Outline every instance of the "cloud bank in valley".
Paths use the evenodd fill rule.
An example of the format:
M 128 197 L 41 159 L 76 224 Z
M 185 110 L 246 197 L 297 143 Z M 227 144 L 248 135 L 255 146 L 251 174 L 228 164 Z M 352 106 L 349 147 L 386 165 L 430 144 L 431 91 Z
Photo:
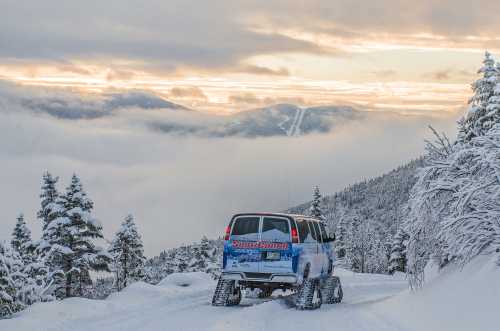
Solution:
M 126 213 L 133 213 L 143 234 L 148 255 L 154 254 L 165 248 L 196 240 L 205 234 L 211 237 L 220 235 L 230 214 L 241 211 L 278 211 L 310 199 L 312 185 L 319 184 L 325 193 L 332 193 L 355 181 L 377 175 L 420 155 L 423 149 L 423 137 L 428 135 L 427 124 L 432 123 L 439 129 L 449 132 L 454 132 L 454 117 L 433 118 L 388 114 L 352 122 L 328 134 L 303 136 L 247 139 L 236 137 L 215 139 L 192 136 L 169 135 L 152 130 L 143 123 L 162 120 L 167 116 L 176 116 L 174 112 L 141 108 L 119 110 L 111 116 L 75 120 L 61 119 L 2 98 L 0 106 L 0 182 L 0 200 L 4 202 L 0 212 L 0 238 L 8 239 L 17 213 L 24 212 L 35 237 L 39 235 L 40 227 L 35 217 L 39 202 L 40 179 L 43 171 L 48 170 L 61 177 L 60 189 L 64 188 L 73 172 L 79 174 L 88 193 L 95 202 L 95 215 L 103 222 L 106 236 L 110 238 Z M 193 124 L 201 119 L 190 118 Z

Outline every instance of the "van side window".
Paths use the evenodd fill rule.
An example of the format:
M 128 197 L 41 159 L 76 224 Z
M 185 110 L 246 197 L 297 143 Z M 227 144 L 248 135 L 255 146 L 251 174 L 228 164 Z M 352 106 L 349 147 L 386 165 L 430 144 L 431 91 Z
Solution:
M 281 218 L 277 218 L 265 217 L 263 220 L 261 239 L 267 241 L 271 241 L 286 242 L 291 240 L 290 236 L 290 232 L 289 221 L 286 219 Z
M 298 228 L 299 238 L 301 243 L 303 243 L 307 241 L 308 239 L 307 240 L 308 236 L 310 241 L 311 239 L 309 228 L 306 220 L 301 219 L 297 219 L 296 221 Z
M 318 237 L 315 231 L 314 226 L 313 224 L 316 223 L 312 221 L 308 221 L 310 229 L 311 235 L 312 235 L 312 239 L 317 242 L 318 241 Z
M 242 240 L 257 241 L 259 238 L 259 227 L 260 217 L 240 217 L 235 220 L 235 223 L 232 229 L 231 235 L 231 239 Z
M 317 240 L 318 242 L 322 243 L 323 241 L 321 237 L 322 237 L 321 235 L 320 228 L 318 222 L 312 222 L 314 226 L 315 231 L 317 235 L 316 234 Z
M 318 224 L 320 225 L 321 232 L 323 240 L 323 243 L 327 238 L 328 240 L 328 235 L 324 224 L 322 223 Z

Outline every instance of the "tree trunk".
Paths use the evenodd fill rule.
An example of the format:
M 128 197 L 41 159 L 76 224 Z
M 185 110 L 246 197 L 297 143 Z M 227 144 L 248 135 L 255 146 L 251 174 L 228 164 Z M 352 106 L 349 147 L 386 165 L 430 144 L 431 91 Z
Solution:
M 124 267 L 124 287 L 128 286 L 127 285 L 128 275 L 127 258 L 127 253 L 129 252 L 125 252 L 124 264 L 123 269 Z
M 72 275 L 69 271 L 66 275 L 66 297 L 70 297 L 71 295 L 71 289 L 72 279 Z

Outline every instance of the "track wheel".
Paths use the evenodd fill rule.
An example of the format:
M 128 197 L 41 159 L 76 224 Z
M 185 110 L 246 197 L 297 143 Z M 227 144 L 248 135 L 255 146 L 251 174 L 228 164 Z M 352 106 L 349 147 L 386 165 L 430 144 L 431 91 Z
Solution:
M 212 299 L 212 306 L 232 306 L 237 305 L 240 303 L 242 296 L 240 288 L 236 286 L 235 280 L 225 280 L 220 278 L 217 285 L 215 292 Z
M 300 310 L 312 310 L 320 308 L 322 304 L 322 295 L 319 280 L 315 279 L 304 279 L 303 282 L 299 288 L 296 299 L 296 308 Z
M 324 302 L 327 304 L 333 304 L 342 302 L 343 294 L 341 283 L 339 277 L 335 276 L 332 276 L 325 280 L 323 286 Z

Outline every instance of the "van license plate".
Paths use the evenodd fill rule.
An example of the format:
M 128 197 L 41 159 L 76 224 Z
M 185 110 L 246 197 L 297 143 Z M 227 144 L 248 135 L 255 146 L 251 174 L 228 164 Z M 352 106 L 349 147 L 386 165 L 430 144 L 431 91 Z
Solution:
M 280 258 L 280 252 L 266 252 L 266 259 L 271 260 L 279 260 Z

